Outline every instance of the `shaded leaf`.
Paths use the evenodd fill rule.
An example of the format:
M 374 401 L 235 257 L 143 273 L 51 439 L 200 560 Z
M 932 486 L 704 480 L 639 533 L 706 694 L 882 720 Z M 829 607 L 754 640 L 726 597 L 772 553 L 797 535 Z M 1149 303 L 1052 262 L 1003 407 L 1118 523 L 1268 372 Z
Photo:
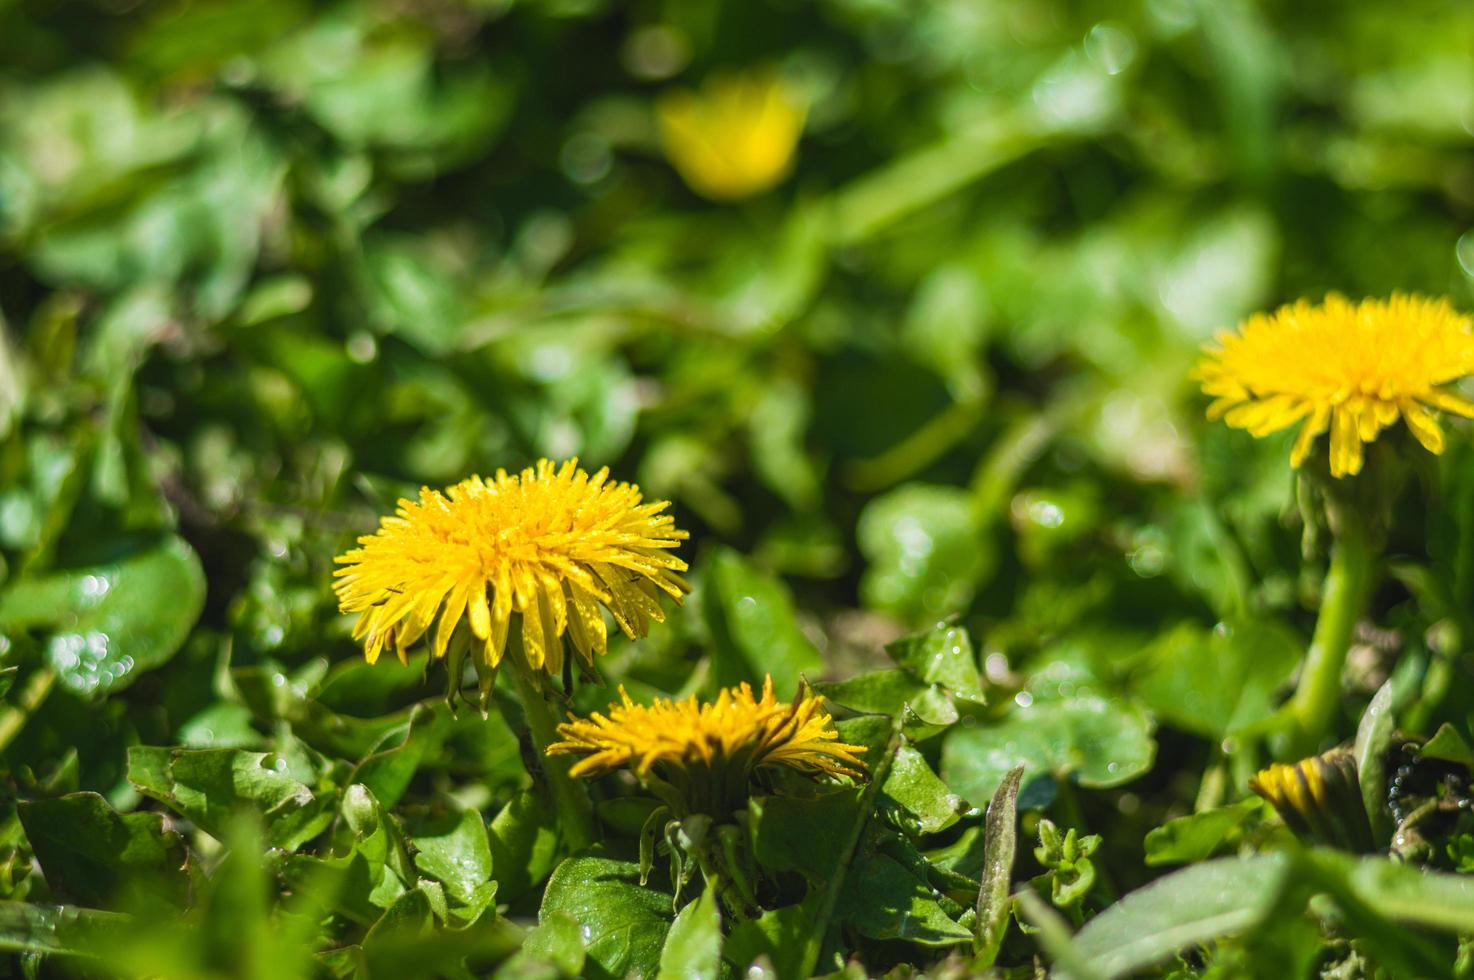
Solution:
M 0 596 L 0 631 L 45 627 L 54 628 L 45 645 L 45 656 L 63 686 L 82 697 L 95 698 L 126 688 L 140 674 L 165 664 L 180 648 L 203 608 L 206 582 L 197 557 L 184 540 L 170 536 L 115 561 L 17 581 Z
M 60 894 L 71 896 L 88 905 L 104 905 L 118 898 L 123 886 L 148 881 L 166 901 L 181 905 L 188 896 L 187 851 L 179 834 L 165 828 L 163 816 L 157 813 L 118 814 L 101 795 L 83 791 L 52 799 L 18 802 L 17 814 L 49 884 Z
M 924 946 L 945 946 L 972 942 L 973 934 L 946 914 L 937 900 L 931 887 L 890 857 L 880 854 L 866 853 L 860 855 L 848 870 L 835 915 L 862 934 L 873 939 L 901 939 Z

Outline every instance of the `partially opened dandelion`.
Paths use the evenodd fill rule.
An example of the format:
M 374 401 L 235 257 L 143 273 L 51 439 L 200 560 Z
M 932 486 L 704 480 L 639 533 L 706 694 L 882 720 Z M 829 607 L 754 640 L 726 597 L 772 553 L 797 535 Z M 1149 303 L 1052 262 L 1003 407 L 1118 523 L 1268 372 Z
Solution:
M 485 665 L 496 666 L 502 660 L 516 614 L 522 659 L 528 669 L 556 675 L 563 669 L 565 634 L 586 666 L 606 651 L 607 637 L 601 606 L 631 639 L 645 635 L 651 621 L 663 621 L 662 595 L 680 602 L 688 587 L 679 574 L 687 564 L 669 552 L 688 536 L 676 527 L 664 501 L 644 503 L 638 486 L 610 481 L 607 468 L 590 476 L 571 460 L 560 465 L 544 460 L 514 476 L 500 470 L 489 480 L 474 476 L 443 492 L 422 488 L 418 501 L 400 500 L 396 515 L 384 518 L 378 531 L 359 539 L 359 547 L 338 557 L 335 587 L 342 612 L 359 614 L 354 631 L 371 663 L 390 646 L 400 658 L 435 626 L 429 645 L 436 658 L 444 656 L 455 632 L 464 623 Z
M 864 746 L 842 743 L 821 698 L 803 687 L 792 701 L 778 701 L 769 676 L 758 698 L 747 683 L 721 690 L 714 702 L 659 700 L 648 706 L 638 705 L 621 689 L 621 701 L 611 705 L 607 715 L 595 713 L 586 719 L 572 718 L 557 729 L 563 740 L 548 748 L 549 755 L 569 754 L 583 757 L 572 767 L 571 775 L 593 777 L 628 767 L 679 816 L 695 813 L 721 819 L 743 806 L 753 782 L 763 771 L 784 767 L 809 775 L 864 776 Z
M 1474 404 L 1444 387 L 1474 372 L 1474 335 L 1469 318 L 1457 312 L 1446 300 L 1409 295 L 1353 303 L 1333 293 L 1319 306 L 1303 301 L 1249 318 L 1236 332 L 1221 334 L 1195 370 L 1204 392 L 1214 398 L 1208 414 L 1259 438 L 1299 424 L 1290 463 L 1299 468 L 1321 435 L 1329 431 L 1329 471 L 1336 478 L 1359 474 L 1363 465 L 1363 446 L 1401 418 L 1416 439 L 1435 455 L 1444 449 L 1444 434 L 1433 412 L 1442 411 L 1474 418 Z

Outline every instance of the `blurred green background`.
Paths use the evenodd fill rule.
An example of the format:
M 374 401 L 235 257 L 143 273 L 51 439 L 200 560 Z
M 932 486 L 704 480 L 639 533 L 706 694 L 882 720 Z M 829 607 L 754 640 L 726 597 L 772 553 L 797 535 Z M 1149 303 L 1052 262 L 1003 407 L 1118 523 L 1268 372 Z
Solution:
M 14 687 L 0 722 L 14 794 L 94 789 L 125 810 L 140 800 L 123 773 L 129 744 L 272 748 L 308 741 L 292 771 L 309 783 L 365 753 L 427 688 L 414 671 L 363 671 L 329 591 L 331 559 L 417 487 L 573 454 L 674 503 L 699 589 L 672 626 L 610 656 L 607 671 L 640 693 L 694 691 L 771 672 L 842 678 L 877 661 L 878 643 L 955 613 L 973 628 L 990 681 L 1008 689 L 1020 664 L 1072 641 L 1109 669 L 1175 623 L 1185 651 L 1222 619 L 1269 612 L 1308 632 L 1285 441 L 1207 427 L 1189 371 L 1200 345 L 1250 312 L 1334 289 L 1356 297 L 1406 289 L 1474 299 L 1474 5 L 1444 2 L 841 0 L 754 2 L 550 0 L 189 0 L 0 0 L 0 629 Z M 662 152 L 655 105 L 665 93 L 738 72 L 774 72 L 808 109 L 791 173 L 773 190 L 721 205 L 692 193 Z M 462 716 L 412 788 L 485 806 L 525 778 L 504 729 Z M 1229 728 L 1183 710 L 1180 689 L 1126 684 L 1156 714 L 1210 740 Z M 1269 693 L 1295 668 L 1296 641 L 1255 639 L 1273 649 Z M 1154 777 L 1166 800 L 1190 798 L 1196 781 L 1165 764 Z M 20 889 L 29 852 L 10 819 L 8 887 Z M 723 604 L 761 596 L 756 622 Z M 1422 552 L 1422 523 L 1413 521 L 1402 544 Z

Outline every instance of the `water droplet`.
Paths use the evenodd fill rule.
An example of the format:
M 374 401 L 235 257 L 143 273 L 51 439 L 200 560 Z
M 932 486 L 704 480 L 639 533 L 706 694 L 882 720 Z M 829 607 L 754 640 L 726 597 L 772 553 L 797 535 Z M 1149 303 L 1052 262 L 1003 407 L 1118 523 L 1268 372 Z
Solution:
M 1022 708 L 1027 708 L 1031 706 L 1034 700 L 1032 694 L 1026 691 L 1020 691 L 1015 695 L 1014 700 L 1017 705 Z
M 1116 75 L 1123 71 L 1134 61 L 1137 49 L 1135 38 L 1129 31 L 1119 25 L 1108 22 L 1102 22 L 1094 26 L 1085 37 L 1085 49 L 1088 57 L 1110 75 Z

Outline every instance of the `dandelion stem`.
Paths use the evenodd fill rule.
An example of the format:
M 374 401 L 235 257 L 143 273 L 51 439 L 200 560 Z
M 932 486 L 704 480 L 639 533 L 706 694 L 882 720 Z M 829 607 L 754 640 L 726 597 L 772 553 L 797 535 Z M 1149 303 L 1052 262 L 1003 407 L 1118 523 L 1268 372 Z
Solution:
M 1289 742 L 1294 757 L 1313 754 L 1329 732 L 1339 697 L 1343 671 L 1355 626 L 1363 611 L 1373 578 L 1374 556 L 1367 529 L 1359 515 L 1350 515 L 1336 529 L 1317 622 L 1304 667 L 1290 705 L 1294 729 Z
M 570 851 L 578 851 L 594 843 L 597 836 L 592 806 L 586 790 L 568 774 L 573 760 L 563 756 L 548 756 L 546 749 L 557 740 L 555 716 L 544 693 L 520 664 L 511 664 L 511 673 L 520 699 L 547 793 L 557 814 L 561 831 Z

